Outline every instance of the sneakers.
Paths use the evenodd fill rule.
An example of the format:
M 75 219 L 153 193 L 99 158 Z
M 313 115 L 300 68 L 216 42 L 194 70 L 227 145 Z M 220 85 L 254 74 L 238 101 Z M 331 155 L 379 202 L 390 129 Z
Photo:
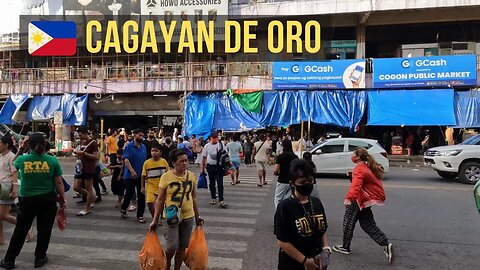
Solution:
M 5 261 L 5 259 L 1 259 L 3 260 L 0 260 L 0 267 L 4 269 L 14 269 L 15 267 L 15 263 L 10 261 Z
M 394 253 L 393 246 L 390 242 L 388 245 L 384 247 L 384 253 L 389 263 L 393 263 L 394 259 Z
M 39 268 L 46 264 L 48 261 L 48 257 L 46 256 L 43 258 L 39 259 L 35 259 L 34 266 L 34 268 Z
M 343 247 L 343 245 L 334 245 L 333 248 L 334 251 L 344 254 L 349 255 L 350 253 L 350 249 L 348 248 Z

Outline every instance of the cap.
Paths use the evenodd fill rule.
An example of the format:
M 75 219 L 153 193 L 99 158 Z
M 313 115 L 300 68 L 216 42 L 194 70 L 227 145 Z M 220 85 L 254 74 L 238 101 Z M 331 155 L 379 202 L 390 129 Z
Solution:
M 214 132 L 211 134 L 211 138 L 218 138 L 218 133 L 216 132 Z

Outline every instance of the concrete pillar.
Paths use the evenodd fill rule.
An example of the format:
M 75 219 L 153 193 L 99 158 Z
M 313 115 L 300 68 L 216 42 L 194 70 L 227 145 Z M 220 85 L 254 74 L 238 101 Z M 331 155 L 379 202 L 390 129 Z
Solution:
M 358 24 L 356 28 L 356 34 L 357 48 L 356 57 L 357 59 L 361 59 L 365 58 L 366 51 L 365 47 L 366 37 L 366 29 L 365 24 Z

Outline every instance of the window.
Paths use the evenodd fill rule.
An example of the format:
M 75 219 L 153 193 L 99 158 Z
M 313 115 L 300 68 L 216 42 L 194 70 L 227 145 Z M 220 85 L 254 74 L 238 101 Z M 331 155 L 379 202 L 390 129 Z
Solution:
M 320 153 L 336 153 L 343 152 L 344 150 L 344 142 L 342 141 L 334 141 L 336 142 L 331 142 L 326 144 L 319 148 L 322 152 Z
M 368 149 L 372 147 L 372 145 L 366 142 L 362 141 L 348 141 L 348 151 L 354 151 L 356 148 L 361 147 Z

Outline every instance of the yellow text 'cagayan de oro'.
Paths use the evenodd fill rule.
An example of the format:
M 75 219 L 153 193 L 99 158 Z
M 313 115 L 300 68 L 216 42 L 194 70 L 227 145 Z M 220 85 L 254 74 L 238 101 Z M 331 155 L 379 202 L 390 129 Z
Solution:
M 96 20 L 91 20 L 86 25 L 86 48 L 91 53 L 107 53 L 113 50 L 117 53 L 144 53 L 148 50 L 158 54 L 160 46 L 156 39 L 162 40 L 161 50 L 166 53 L 171 53 L 174 36 L 179 30 L 178 48 L 177 52 L 201 53 L 205 52 L 210 53 L 215 53 L 215 21 L 198 21 L 194 27 L 191 21 L 184 21 L 178 22 L 173 20 L 168 24 L 164 21 L 146 21 L 141 25 L 132 20 L 127 21 L 120 25 L 115 21 L 108 21 L 106 27 Z M 301 53 L 305 51 L 312 54 L 320 52 L 321 47 L 321 27 L 318 21 L 311 20 L 304 23 L 293 20 L 283 22 L 275 20 L 268 23 L 268 50 L 272 53 Z M 256 40 L 256 34 L 252 33 L 254 28 L 258 26 L 258 20 L 246 20 L 241 22 L 225 20 L 224 25 L 225 53 L 258 53 L 258 48 L 251 46 L 251 41 Z M 93 40 L 94 33 L 101 33 L 105 34 L 105 40 Z M 143 27 L 142 31 L 138 31 L 141 26 Z M 122 38 L 119 33 L 123 33 Z

